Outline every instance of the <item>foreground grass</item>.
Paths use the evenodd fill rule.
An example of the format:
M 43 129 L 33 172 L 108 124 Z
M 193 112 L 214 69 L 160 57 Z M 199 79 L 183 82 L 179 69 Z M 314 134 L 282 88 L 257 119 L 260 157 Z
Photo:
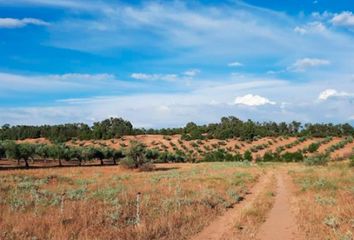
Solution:
M 300 169 L 288 171 L 292 177 L 298 188 L 296 194 L 298 205 L 298 219 L 301 229 L 306 235 L 306 239 L 332 239 L 349 240 L 353 239 L 354 235 L 354 168 L 350 168 L 347 163 L 331 164 L 326 167 L 301 167 Z
M 0 239 L 149 239 L 185 239 L 203 228 L 214 218 L 239 201 L 251 186 L 255 184 L 260 174 L 264 172 L 264 168 L 252 167 L 238 163 L 212 163 L 208 164 L 185 164 L 165 165 L 158 171 L 146 173 L 129 171 L 116 167 L 90 167 L 63 169 L 19 170 L 0 173 Z M 137 202 L 137 195 L 140 191 L 139 199 Z

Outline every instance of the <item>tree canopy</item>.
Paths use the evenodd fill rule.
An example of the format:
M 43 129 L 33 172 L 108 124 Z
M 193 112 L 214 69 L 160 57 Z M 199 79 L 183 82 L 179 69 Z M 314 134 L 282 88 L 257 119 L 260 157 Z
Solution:
M 205 125 L 198 125 L 192 122 L 187 123 L 185 127 L 179 128 L 148 129 L 140 128 L 134 128 L 130 122 L 121 118 L 110 118 L 99 122 L 95 122 L 92 126 L 82 123 L 72 123 L 56 125 L 29 126 L 21 125 L 11 126 L 7 123 L 0 128 L 0 140 L 20 140 L 28 138 L 39 138 L 41 137 L 49 139 L 53 142 L 64 142 L 73 139 L 87 140 L 90 139 L 107 139 L 118 138 L 127 135 L 150 134 L 161 134 L 166 135 L 181 134 L 183 139 L 187 140 L 208 138 L 225 139 L 231 138 L 252 139 L 256 137 L 277 136 L 289 135 L 294 136 L 310 136 L 317 137 L 340 136 L 352 136 L 354 133 L 354 127 L 347 123 L 343 124 L 319 123 L 307 123 L 303 125 L 302 123 L 295 121 L 289 123 L 283 122 L 278 123 L 274 122 L 255 122 L 251 120 L 243 121 L 233 116 L 228 117 L 223 117 L 219 123 L 213 123 Z

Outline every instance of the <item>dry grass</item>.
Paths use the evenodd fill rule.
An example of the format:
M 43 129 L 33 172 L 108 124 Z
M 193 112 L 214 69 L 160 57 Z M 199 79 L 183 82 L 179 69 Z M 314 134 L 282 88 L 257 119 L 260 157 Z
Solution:
M 344 162 L 343 163 L 331 164 L 326 167 L 301 167 L 297 170 L 293 170 L 289 172 L 297 186 L 296 199 L 298 211 L 298 220 L 300 225 L 300 229 L 306 234 L 306 239 L 332 239 L 349 240 L 353 239 L 354 233 L 354 169 L 348 167 L 348 163 Z
M 144 239 L 186 239 L 191 235 L 199 231 L 213 219 L 239 200 L 251 186 L 257 182 L 258 177 L 264 169 L 252 167 L 238 163 L 211 163 L 209 164 L 180 164 L 158 165 L 159 171 L 146 173 L 124 170 L 119 167 L 98 167 L 64 168 L 29 170 L 19 170 L 0 172 L 0 239 Z M 137 206 L 136 196 L 141 191 L 140 212 L 140 223 L 136 214 Z

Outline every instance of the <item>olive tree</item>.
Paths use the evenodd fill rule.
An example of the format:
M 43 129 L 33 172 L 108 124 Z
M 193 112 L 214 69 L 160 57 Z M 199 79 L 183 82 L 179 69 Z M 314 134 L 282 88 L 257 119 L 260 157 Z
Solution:
M 125 154 L 125 158 L 121 161 L 121 165 L 128 168 L 144 168 L 144 165 L 151 165 L 152 166 L 150 161 L 146 158 L 146 147 L 144 144 L 137 142 L 133 141 L 130 145 Z
M 58 160 L 59 166 L 62 166 L 62 160 L 67 159 L 67 153 L 68 153 L 65 145 L 63 144 L 54 144 L 56 145 L 51 145 L 49 149 L 49 156 L 54 159 Z
M 105 150 L 102 148 L 94 148 L 93 151 L 93 158 L 98 159 L 100 160 L 100 164 L 103 165 L 104 165 L 103 159 L 104 161 L 105 157 Z
M 30 158 L 34 159 L 33 158 L 35 154 L 35 147 L 33 144 L 23 143 L 22 143 L 17 145 L 19 156 L 18 154 L 18 159 L 23 159 L 25 161 L 25 165 L 28 169 L 29 166 L 28 161 Z
M 18 165 L 20 164 L 19 151 L 18 147 L 15 141 L 5 141 L 3 144 L 5 152 L 5 157 L 8 159 L 16 159 Z
M 4 143 L 2 142 L 0 142 L 0 159 L 5 157 L 5 150 Z
M 45 164 L 47 160 L 50 156 L 50 147 L 46 144 L 40 144 L 42 145 L 37 145 L 35 149 L 35 154 L 40 157 L 40 158 L 44 160 Z

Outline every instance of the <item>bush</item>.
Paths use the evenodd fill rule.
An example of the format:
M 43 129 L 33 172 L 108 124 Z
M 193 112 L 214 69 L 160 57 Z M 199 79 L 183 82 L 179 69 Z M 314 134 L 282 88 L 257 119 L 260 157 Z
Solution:
M 252 161 L 253 159 L 251 151 L 247 150 L 246 150 L 243 155 L 244 160 L 248 161 Z
M 308 151 L 311 153 L 316 152 L 320 146 L 320 144 L 318 143 L 311 143 L 308 148 Z
M 350 161 L 350 165 L 349 163 L 350 167 L 354 167 L 354 153 L 352 156 L 351 154 Z
M 307 157 L 304 161 L 305 164 L 310 166 L 319 165 L 327 165 L 327 164 L 329 160 L 329 156 L 326 154 L 316 154 L 316 155 L 309 157 Z
M 274 161 L 275 159 L 275 155 L 270 151 L 266 151 L 268 152 L 264 153 L 263 157 L 263 161 L 266 162 Z
M 281 154 L 281 159 L 286 162 L 299 162 L 304 160 L 304 157 L 301 151 L 296 151 L 298 152 L 285 152 L 282 156 Z
M 238 161 L 242 161 L 242 155 L 239 153 L 237 151 L 235 155 L 234 155 L 225 151 L 224 149 L 218 149 L 218 150 L 206 153 L 202 161 L 207 162 L 221 162 L 228 161 L 226 162 Z

